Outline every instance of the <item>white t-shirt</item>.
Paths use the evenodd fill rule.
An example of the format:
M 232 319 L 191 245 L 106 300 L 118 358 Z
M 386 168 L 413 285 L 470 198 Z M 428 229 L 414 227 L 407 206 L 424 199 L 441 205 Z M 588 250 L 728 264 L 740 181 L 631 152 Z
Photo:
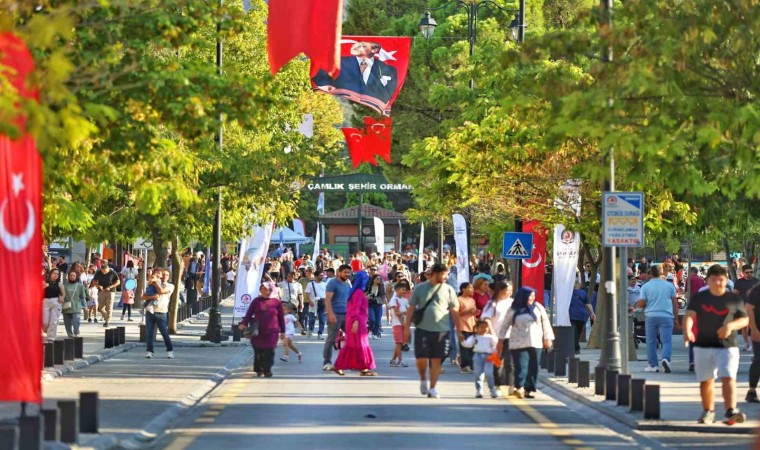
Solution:
M 471 335 L 460 344 L 464 347 L 473 348 L 474 353 L 481 353 L 490 354 L 495 352 L 498 342 L 498 338 L 492 334 L 487 334 L 483 335 Z
M 125 279 L 136 279 L 138 274 L 138 269 L 133 267 L 133 268 L 124 267 L 121 272 L 122 275 L 124 275 Z
M 409 301 L 403 297 L 398 297 L 394 292 L 394 294 L 387 306 L 389 309 L 395 307 L 396 307 L 401 314 L 405 314 L 408 309 Z M 392 312 L 391 315 L 391 322 L 392 326 L 402 326 L 403 324 L 396 314 Z
M 285 333 L 286 337 L 291 337 L 295 335 L 295 327 L 296 317 L 292 314 L 287 314 L 284 316 L 285 328 Z
M 232 270 L 231 270 L 227 272 L 226 277 L 227 281 L 234 281 L 235 279 L 235 272 Z
M 491 319 L 494 331 L 497 332 L 502 328 L 506 315 L 513 302 L 513 298 L 509 298 L 496 302 L 489 302 L 484 309 L 480 317 L 482 320 Z M 506 334 L 506 339 L 509 339 L 510 331 Z
M 309 282 L 306 288 L 306 292 L 310 301 L 316 304 L 317 300 L 321 299 L 325 299 L 326 295 L 326 291 L 327 283 L 326 281 L 319 282 L 315 280 Z

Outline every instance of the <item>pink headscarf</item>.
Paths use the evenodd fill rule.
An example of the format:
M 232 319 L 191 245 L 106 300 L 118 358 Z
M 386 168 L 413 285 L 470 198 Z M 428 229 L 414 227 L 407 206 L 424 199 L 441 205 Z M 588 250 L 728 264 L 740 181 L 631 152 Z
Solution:
M 269 298 L 276 298 L 277 296 L 277 285 L 273 282 L 269 281 L 265 281 L 260 284 L 265 287 L 269 290 Z

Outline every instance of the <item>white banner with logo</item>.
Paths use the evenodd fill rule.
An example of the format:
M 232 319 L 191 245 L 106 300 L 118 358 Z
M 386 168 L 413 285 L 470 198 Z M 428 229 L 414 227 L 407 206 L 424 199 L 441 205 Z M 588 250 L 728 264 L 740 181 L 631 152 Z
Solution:
M 321 224 L 317 223 L 316 232 L 313 250 L 312 257 L 312 261 L 316 266 L 317 256 L 319 255 L 320 247 L 320 225 Z
M 375 240 L 375 244 L 377 251 L 379 259 L 382 259 L 384 253 L 385 241 L 384 223 L 381 219 L 377 217 L 373 217 L 374 224 Z
M 271 223 L 265 227 L 254 227 L 253 236 L 243 240 L 239 257 L 239 264 L 235 289 L 235 298 L 233 318 L 243 318 L 245 315 L 250 304 L 258 295 L 259 286 L 261 281 L 263 268 L 272 236 L 273 224 Z
M 554 314 L 556 326 L 571 326 L 569 311 L 571 301 L 576 280 L 576 272 L 579 255 L 580 241 L 580 237 L 579 233 L 566 230 L 564 225 L 557 225 L 554 230 L 554 238 L 553 259 L 554 263 L 553 276 L 553 289 L 555 297 L 556 313 Z
M 418 254 L 418 268 L 417 272 L 422 273 L 424 269 L 423 265 L 424 243 L 424 223 L 425 222 L 421 223 L 420 238 L 420 242 Z
M 464 217 L 460 214 L 455 214 L 451 217 L 453 218 L 454 234 L 456 249 L 457 282 L 461 285 L 461 283 L 470 282 L 469 260 L 467 240 L 467 225 Z

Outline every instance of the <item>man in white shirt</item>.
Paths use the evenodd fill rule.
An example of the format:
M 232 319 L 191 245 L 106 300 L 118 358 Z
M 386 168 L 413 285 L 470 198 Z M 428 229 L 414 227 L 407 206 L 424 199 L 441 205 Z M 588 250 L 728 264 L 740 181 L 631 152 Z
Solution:
M 161 289 L 158 294 L 157 301 L 153 312 L 146 312 L 146 336 L 147 334 L 146 358 L 149 359 L 153 358 L 154 352 L 154 342 L 155 328 L 157 327 L 163 338 L 167 352 L 167 356 L 170 360 L 174 358 L 173 345 L 168 330 L 168 315 L 170 304 L 170 298 L 176 287 L 168 281 L 170 274 L 169 270 L 165 269 L 157 269 L 161 274 Z
M 315 274 L 315 279 L 308 283 L 305 291 L 306 297 L 306 301 L 308 301 L 310 306 L 309 311 L 308 330 L 308 337 L 311 338 L 314 329 L 316 318 L 319 317 L 318 336 L 318 340 L 323 340 L 323 334 L 326 323 L 326 314 L 324 301 L 326 294 L 327 281 L 325 280 L 323 272 L 318 270 Z
M 295 272 L 289 272 L 285 281 L 278 283 L 280 300 L 284 303 L 289 303 L 294 306 L 294 311 L 300 313 L 303 309 L 303 289 L 300 283 L 295 280 Z

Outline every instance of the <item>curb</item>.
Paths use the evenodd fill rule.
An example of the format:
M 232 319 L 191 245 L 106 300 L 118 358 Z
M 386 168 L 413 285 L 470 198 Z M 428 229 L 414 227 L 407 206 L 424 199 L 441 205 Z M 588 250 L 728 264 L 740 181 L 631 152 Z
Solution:
M 679 432 L 744 435 L 752 434 L 756 431 L 755 427 L 735 427 L 723 425 L 684 425 L 662 420 L 638 420 L 630 413 L 606 401 L 595 401 L 590 398 L 594 396 L 584 394 L 582 390 L 575 390 L 565 383 L 558 382 L 543 373 L 539 372 L 539 378 L 542 382 L 566 396 L 586 406 L 591 408 L 628 427 L 640 431 L 658 431 Z
M 139 345 L 136 343 L 126 343 L 118 347 L 104 351 L 103 353 L 89 356 L 83 359 L 78 360 L 64 365 L 60 368 L 54 369 L 46 369 L 41 378 L 44 381 L 49 381 L 63 376 L 71 372 L 97 363 L 111 358 L 116 355 L 131 350 Z

